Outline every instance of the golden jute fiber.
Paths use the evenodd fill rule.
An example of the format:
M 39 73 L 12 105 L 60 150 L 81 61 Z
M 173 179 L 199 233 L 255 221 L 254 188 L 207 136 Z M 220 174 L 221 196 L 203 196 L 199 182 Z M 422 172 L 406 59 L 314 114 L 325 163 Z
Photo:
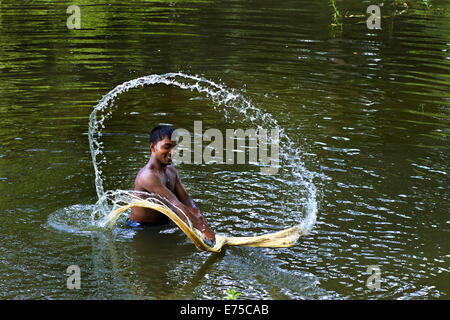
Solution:
M 208 246 L 203 240 L 200 232 L 191 225 L 186 224 L 174 211 L 162 202 L 156 199 L 146 198 L 148 199 L 142 199 L 135 197 L 131 202 L 116 209 L 111 212 L 106 219 L 105 223 L 109 228 L 114 225 L 121 213 L 133 207 L 143 207 L 159 211 L 165 215 L 175 223 L 186 235 L 194 244 L 198 249 L 203 251 L 220 252 L 225 245 L 234 246 L 268 247 L 277 248 L 292 247 L 303 234 L 302 229 L 298 226 L 294 226 L 278 232 L 249 237 L 227 237 L 216 233 L 216 241 L 214 247 Z

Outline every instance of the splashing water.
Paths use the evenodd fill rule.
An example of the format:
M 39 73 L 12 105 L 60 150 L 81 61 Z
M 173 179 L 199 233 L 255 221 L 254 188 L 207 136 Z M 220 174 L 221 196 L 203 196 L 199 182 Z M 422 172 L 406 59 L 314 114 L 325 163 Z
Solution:
M 124 199 L 121 195 L 126 194 L 126 191 L 117 190 L 105 192 L 103 187 L 102 170 L 102 165 L 106 163 L 106 157 L 103 151 L 103 145 L 101 141 L 102 130 L 105 126 L 105 121 L 110 117 L 115 106 L 114 101 L 117 96 L 131 89 L 156 84 L 164 84 L 185 90 L 196 91 L 212 100 L 215 110 L 223 113 L 226 120 L 234 123 L 236 118 L 242 119 L 242 117 L 230 117 L 231 110 L 237 112 L 258 129 L 276 128 L 279 132 L 280 144 L 284 147 L 280 149 L 280 163 L 290 163 L 285 168 L 281 167 L 282 170 L 287 170 L 292 180 L 289 186 L 291 195 L 296 198 L 296 205 L 299 209 L 303 207 L 307 215 L 298 224 L 305 235 L 311 231 L 316 221 L 317 210 L 316 188 L 313 182 L 314 174 L 306 169 L 301 159 L 301 152 L 278 124 L 271 114 L 263 112 L 242 96 L 242 94 L 233 89 L 228 89 L 224 86 L 198 76 L 189 75 L 178 72 L 159 75 L 155 74 L 134 79 L 117 86 L 102 98 L 91 113 L 88 132 L 90 148 L 95 175 L 95 184 L 98 197 L 98 201 L 91 215 L 91 223 L 103 227 L 108 214 L 113 208 L 123 204 Z M 112 207 L 107 203 L 112 201 Z

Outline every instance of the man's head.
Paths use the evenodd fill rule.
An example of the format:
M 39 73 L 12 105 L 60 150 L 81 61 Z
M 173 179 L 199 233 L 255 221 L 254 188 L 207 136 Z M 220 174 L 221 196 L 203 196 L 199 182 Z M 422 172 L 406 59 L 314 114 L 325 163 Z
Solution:
M 174 149 L 176 145 L 176 141 L 170 139 L 174 130 L 171 126 L 163 125 L 159 125 L 150 132 L 149 137 L 150 149 L 154 158 L 163 166 L 171 164 L 172 160 L 172 156 Z

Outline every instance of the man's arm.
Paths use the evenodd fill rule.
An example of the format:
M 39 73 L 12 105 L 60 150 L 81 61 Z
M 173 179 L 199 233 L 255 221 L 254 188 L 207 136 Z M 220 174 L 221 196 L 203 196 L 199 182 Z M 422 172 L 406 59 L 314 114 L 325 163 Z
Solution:
M 176 180 L 175 191 L 176 195 L 181 202 L 186 206 L 188 207 L 191 212 L 198 216 L 199 219 L 206 225 L 207 225 L 206 219 L 191 197 L 189 195 L 183 185 L 179 176 L 177 172 L 175 170 L 176 176 Z
M 149 174 L 143 182 L 143 186 L 147 191 L 155 193 L 160 195 L 169 200 L 168 201 L 183 212 L 176 212 L 181 219 L 187 223 L 186 217 L 191 221 L 193 226 L 204 234 L 206 239 L 215 240 L 215 236 L 211 229 L 208 226 L 205 219 L 196 206 L 192 206 L 194 212 L 191 211 L 190 206 L 186 205 L 182 202 L 166 187 L 162 184 L 159 177 L 154 174 Z M 192 204 L 193 202 L 191 198 Z

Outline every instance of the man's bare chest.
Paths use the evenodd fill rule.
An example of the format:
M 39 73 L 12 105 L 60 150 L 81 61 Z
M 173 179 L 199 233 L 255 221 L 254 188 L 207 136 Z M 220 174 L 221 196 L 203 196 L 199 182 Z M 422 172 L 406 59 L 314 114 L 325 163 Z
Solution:
M 165 186 L 171 191 L 174 192 L 175 188 L 176 181 L 176 177 L 172 172 L 168 171 L 164 172 L 166 173 L 162 173 L 159 175 L 161 180 L 161 183 Z

